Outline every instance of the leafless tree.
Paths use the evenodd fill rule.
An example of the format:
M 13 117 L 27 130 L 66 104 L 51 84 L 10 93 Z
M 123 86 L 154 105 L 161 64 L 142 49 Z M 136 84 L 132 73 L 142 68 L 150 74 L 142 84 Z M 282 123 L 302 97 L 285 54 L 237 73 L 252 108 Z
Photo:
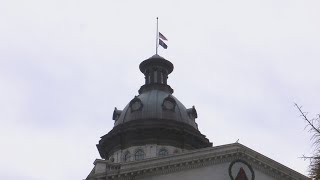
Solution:
M 319 114 L 314 118 L 310 119 L 309 117 L 308 119 L 308 113 L 303 111 L 302 108 L 302 106 L 298 106 L 295 102 L 295 106 L 299 111 L 300 113 L 302 118 L 307 122 L 307 124 L 305 128 L 312 134 L 311 140 L 315 148 L 314 152 L 312 156 L 305 156 L 304 154 L 302 158 L 311 160 L 310 161 L 309 172 L 312 179 L 319 180 L 320 180 L 320 114 Z

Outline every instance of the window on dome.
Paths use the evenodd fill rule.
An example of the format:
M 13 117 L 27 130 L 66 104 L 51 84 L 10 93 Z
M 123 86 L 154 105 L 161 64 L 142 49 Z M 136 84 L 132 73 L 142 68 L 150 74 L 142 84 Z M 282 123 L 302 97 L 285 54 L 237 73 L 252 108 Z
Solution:
M 131 112 L 138 111 L 140 111 L 142 109 L 143 105 L 140 99 L 136 96 L 135 96 L 133 100 L 131 100 L 129 104 L 130 104 L 130 106 Z
M 145 154 L 141 149 L 139 150 L 135 153 L 135 160 L 140 160 L 144 159 Z
M 124 161 L 126 162 L 130 161 L 130 156 L 131 158 L 130 152 L 126 152 L 124 156 Z
M 168 155 L 168 151 L 165 149 L 160 149 L 159 154 L 159 156 L 164 156 Z
M 174 111 L 175 109 L 176 103 L 174 99 L 173 100 L 172 96 L 169 95 L 169 96 L 164 99 L 162 106 L 163 109 L 166 110 Z

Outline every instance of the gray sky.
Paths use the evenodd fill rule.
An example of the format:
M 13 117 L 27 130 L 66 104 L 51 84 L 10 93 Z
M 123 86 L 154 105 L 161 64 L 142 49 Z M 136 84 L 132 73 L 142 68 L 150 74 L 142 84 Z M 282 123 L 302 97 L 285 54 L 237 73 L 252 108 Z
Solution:
M 93 167 L 93 161 L 100 156 L 95 146 L 101 136 L 109 132 L 113 127 L 112 114 L 114 107 L 121 109 L 135 96 L 144 79 L 138 68 L 139 62 L 155 54 L 155 18 L 159 16 L 160 30 L 169 40 L 167 50 L 159 49 L 160 55 L 166 57 L 175 65 L 175 69 L 167 81 L 175 91 L 174 95 L 187 107 L 196 106 L 199 117 L 197 121 L 200 131 L 204 134 L 216 145 L 234 143 L 239 137 L 241 143 L 303 174 L 307 174 L 308 161 L 300 159 L 303 154 L 310 155 L 313 151 L 310 140 L 311 135 L 304 128 L 306 124 L 300 117 L 293 105 L 295 101 L 313 116 L 320 112 L 320 78 L 319 74 L 320 24 L 320 0 L 274 0 L 258 1 L 254 0 L 230 1 L 212 0 L 204 1 L 136 0 L 138 1 L 86 0 L 1 0 L 0 5 L 0 139 L 1 146 L 0 161 L 0 179 L 13 180 L 65 180 L 85 178 Z

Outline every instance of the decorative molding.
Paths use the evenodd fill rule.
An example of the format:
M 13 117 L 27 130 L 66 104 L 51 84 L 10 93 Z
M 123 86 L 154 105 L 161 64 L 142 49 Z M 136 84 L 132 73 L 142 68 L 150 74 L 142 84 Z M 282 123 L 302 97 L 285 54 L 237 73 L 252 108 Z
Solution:
M 119 110 L 115 107 L 113 114 L 112 119 L 116 121 L 118 120 L 122 112 L 122 110 Z
M 232 175 L 232 167 L 234 164 L 240 162 L 238 163 L 242 163 L 244 164 L 248 167 L 251 172 L 251 180 L 254 180 L 255 179 L 255 175 L 253 170 L 250 164 L 245 161 L 241 159 L 237 159 L 233 161 L 232 161 L 229 166 L 228 173 L 229 171 L 229 175 L 231 179 L 232 180 L 234 180 L 234 177 Z
M 102 158 L 107 159 L 115 152 L 119 150 L 125 149 L 134 146 L 142 146 L 146 144 L 159 144 L 177 147 L 183 149 L 191 150 L 200 149 L 213 146 L 208 139 L 203 135 L 196 129 L 190 125 L 185 123 L 164 119 L 146 119 L 144 120 L 137 120 L 128 122 L 124 124 L 121 124 L 115 127 L 106 135 L 102 136 L 97 147 Z
M 190 118 L 194 119 L 193 120 L 197 118 L 198 117 L 197 112 L 194 105 L 193 107 L 192 105 L 192 108 L 187 109 L 187 112 Z
M 176 101 L 174 99 L 171 94 L 169 95 L 163 100 L 162 107 L 164 110 L 173 111 L 174 113 L 176 105 Z
M 308 178 L 258 153 L 238 143 L 209 148 L 206 148 L 175 155 L 171 155 L 161 158 L 146 159 L 138 162 L 133 162 L 117 164 L 121 166 L 120 169 L 108 171 L 105 173 L 91 175 L 90 177 L 94 177 L 94 180 L 99 180 L 99 178 L 119 180 L 129 180 L 152 176 L 165 174 L 208 166 L 229 162 L 231 163 L 240 162 L 247 162 L 248 167 L 258 170 L 276 179 L 283 180 L 283 179 L 290 180 L 308 180 Z M 110 163 L 108 160 L 106 163 Z
M 140 99 L 136 96 L 135 95 L 134 99 L 131 100 L 129 104 L 131 112 L 137 111 L 141 111 L 143 107 L 143 104 Z

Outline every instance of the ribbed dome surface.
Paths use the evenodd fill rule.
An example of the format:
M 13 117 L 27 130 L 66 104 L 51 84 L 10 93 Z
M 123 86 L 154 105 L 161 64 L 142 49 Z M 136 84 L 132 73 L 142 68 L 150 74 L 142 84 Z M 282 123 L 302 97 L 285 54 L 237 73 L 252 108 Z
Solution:
M 101 138 L 97 147 L 102 158 L 109 158 L 114 152 L 135 146 L 143 146 L 147 144 L 155 144 L 171 146 L 186 150 L 198 149 L 212 146 L 208 139 L 199 131 L 195 120 L 197 117 L 197 113 L 194 107 L 186 109 L 186 108 L 177 98 L 172 95 L 173 90 L 167 83 L 168 75 L 173 71 L 174 67 L 171 62 L 156 54 L 140 63 L 139 69 L 145 75 L 145 84 L 140 87 L 138 96 L 136 96 L 127 104 L 123 110 L 115 108 L 113 114 L 112 119 L 115 120 L 114 126 L 112 130 Z
M 197 124 L 195 123 L 196 113 L 194 108 L 187 110 L 185 106 L 176 98 L 169 93 L 169 92 L 157 89 L 152 89 L 154 90 L 149 90 L 142 93 L 134 98 L 124 109 L 119 117 L 115 122 L 115 126 L 131 121 L 140 120 L 152 120 L 156 119 L 160 121 L 163 120 L 171 120 L 179 122 L 188 124 L 197 129 Z M 138 102 L 135 106 L 135 102 Z M 139 110 L 134 110 L 136 108 Z

